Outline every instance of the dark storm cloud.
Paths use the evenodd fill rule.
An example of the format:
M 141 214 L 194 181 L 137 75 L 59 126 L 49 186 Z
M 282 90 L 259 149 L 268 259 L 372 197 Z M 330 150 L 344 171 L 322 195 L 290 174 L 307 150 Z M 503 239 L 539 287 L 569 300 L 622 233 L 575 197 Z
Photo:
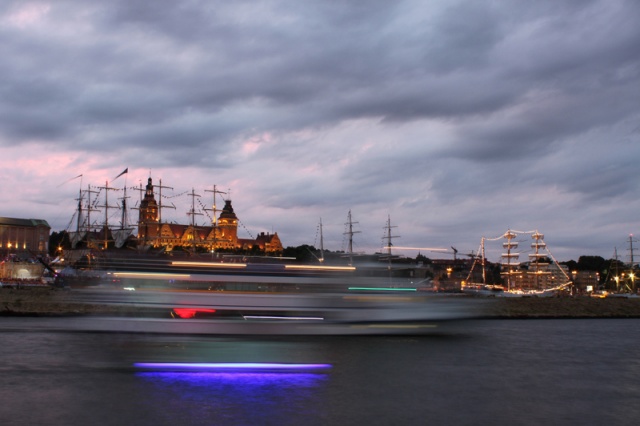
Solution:
M 43 87 L 32 92 L 45 109 L 57 94 L 80 88 L 74 95 L 64 97 L 74 103 L 67 113 L 81 124 L 149 122 L 183 112 L 187 107 L 210 113 L 258 98 L 264 101 L 263 108 L 280 107 L 290 111 L 304 105 L 307 112 L 298 119 L 289 113 L 289 127 L 364 117 L 380 117 L 392 120 L 412 120 L 426 117 L 459 118 L 472 114 L 490 114 L 518 104 L 527 91 L 538 88 L 552 90 L 558 87 L 557 79 L 566 80 L 568 86 L 583 79 L 578 69 L 585 65 L 585 48 L 575 43 L 577 54 L 536 58 L 533 64 L 494 62 L 496 51 L 518 25 L 532 24 L 518 17 L 518 8 L 508 13 L 486 5 L 452 4 L 413 24 L 422 24 L 409 29 L 403 25 L 415 5 L 391 6 L 383 2 L 365 7 L 343 4 L 336 8 L 318 5 L 292 7 L 277 2 L 257 7 L 265 16 L 254 16 L 251 3 L 212 6 L 190 1 L 179 7 L 149 7 L 140 2 L 113 3 L 109 9 L 94 8 L 87 13 L 94 39 L 57 46 L 54 39 L 40 57 L 40 68 L 59 77 L 40 82 Z M 528 139 L 541 142 L 555 135 L 555 126 L 542 117 L 534 132 L 511 124 L 501 132 L 492 128 L 486 138 L 500 145 L 499 140 Z M 560 21 L 529 11 L 533 23 L 542 20 L 550 31 L 533 36 L 545 36 L 549 43 L 561 41 L 563 28 L 587 24 L 580 15 Z M 630 54 L 614 42 L 595 47 L 607 63 L 606 70 L 615 69 Z M 638 46 L 637 33 L 620 35 L 629 46 Z M 200 139 L 186 136 L 185 146 L 199 146 Z M 257 123 L 262 129 L 274 128 L 268 123 Z M 239 121 L 237 132 L 249 123 Z M 29 84 L 17 82 L 18 91 Z M 568 54 L 573 49 L 564 43 Z M 271 124 L 287 126 L 277 121 Z

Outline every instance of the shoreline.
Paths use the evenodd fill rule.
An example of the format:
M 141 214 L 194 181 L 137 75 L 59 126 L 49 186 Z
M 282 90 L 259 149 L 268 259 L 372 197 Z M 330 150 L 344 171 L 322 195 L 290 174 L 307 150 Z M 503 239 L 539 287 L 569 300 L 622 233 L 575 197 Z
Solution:
M 640 298 L 594 298 L 586 296 L 567 296 L 559 297 L 487 298 L 477 296 L 478 302 L 487 304 L 483 315 L 478 317 L 484 319 L 565 319 L 608 318 L 640 318 Z M 0 288 L 0 317 L 11 316 L 31 316 L 48 317 L 98 315 L 121 316 L 144 316 L 169 314 L 169 309 L 147 308 L 143 307 L 78 303 L 70 300 L 69 296 L 72 291 L 39 286 L 20 288 Z
M 616 298 L 595 298 L 587 296 L 566 296 L 562 297 L 534 297 L 512 298 L 497 298 L 487 310 L 485 318 L 500 319 L 576 319 L 599 318 L 640 318 L 640 299 Z

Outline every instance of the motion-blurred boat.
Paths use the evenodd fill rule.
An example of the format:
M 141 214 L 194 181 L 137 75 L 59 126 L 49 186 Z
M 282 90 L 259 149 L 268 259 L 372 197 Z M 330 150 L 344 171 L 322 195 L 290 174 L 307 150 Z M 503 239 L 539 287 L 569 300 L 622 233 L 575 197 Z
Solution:
M 353 294 L 349 293 L 293 294 L 220 293 L 205 291 L 128 291 L 113 289 L 86 289 L 73 292 L 67 300 L 79 303 L 127 306 L 134 306 L 142 312 L 146 309 L 152 312 L 173 312 L 173 316 L 158 317 L 154 315 L 110 318 L 91 316 L 71 319 L 59 324 L 79 330 L 157 333 L 171 333 L 245 335 L 263 334 L 270 335 L 319 335 L 428 334 L 445 330 L 463 320 L 480 316 L 485 305 L 476 299 L 459 296 L 411 294 Z M 188 318 L 178 318 L 179 311 L 189 311 Z

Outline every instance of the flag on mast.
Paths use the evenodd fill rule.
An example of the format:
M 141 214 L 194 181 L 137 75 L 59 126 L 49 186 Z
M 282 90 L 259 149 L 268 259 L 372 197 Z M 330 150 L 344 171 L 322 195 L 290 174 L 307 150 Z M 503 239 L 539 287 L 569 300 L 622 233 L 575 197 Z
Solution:
M 57 186 L 58 187 L 59 187 L 71 181 L 83 176 L 83 174 L 81 174 L 79 175 L 69 179 Z
M 127 168 L 114 178 L 112 181 L 116 180 L 118 178 L 123 175 L 128 173 L 128 166 Z

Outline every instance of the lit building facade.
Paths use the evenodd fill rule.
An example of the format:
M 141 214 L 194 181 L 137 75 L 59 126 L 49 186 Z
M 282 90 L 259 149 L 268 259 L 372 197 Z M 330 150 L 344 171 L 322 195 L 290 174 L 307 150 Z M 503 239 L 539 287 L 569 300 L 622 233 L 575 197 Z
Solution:
M 48 252 L 49 237 L 51 228 L 46 220 L 38 219 L 27 219 L 0 217 L 0 251 L 3 255 L 24 253 L 28 255 L 33 254 L 46 255 Z
M 239 239 L 237 235 L 238 219 L 234 211 L 230 200 L 226 200 L 215 225 L 207 226 L 161 223 L 159 216 L 159 206 L 155 199 L 152 179 L 150 177 L 145 190 L 145 194 L 139 208 L 138 240 L 140 244 L 156 247 L 163 247 L 170 251 L 175 247 L 192 247 L 207 251 L 226 250 L 251 250 L 256 248 L 263 252 L 271 254 L 282 252 L 283 246 L 277 234 L 262 233 L 255 239 Z

